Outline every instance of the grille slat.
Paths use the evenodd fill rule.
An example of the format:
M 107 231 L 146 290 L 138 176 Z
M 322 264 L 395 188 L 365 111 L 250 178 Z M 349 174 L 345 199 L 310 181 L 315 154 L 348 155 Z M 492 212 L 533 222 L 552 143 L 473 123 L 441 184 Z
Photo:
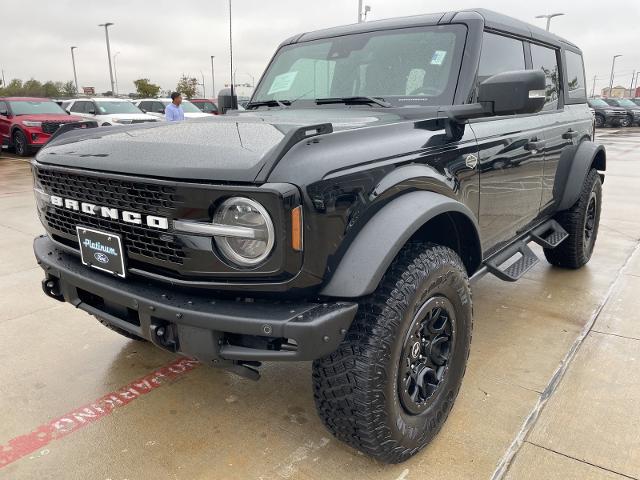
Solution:
M 38 182 L 46 192 L 64 198 L 146 214 L 173 218 L 176 208 L 182 204 L 174 187 L 162 185 L 127 181 L 87 175 L 77 175 L 59 171 L 35 168 L 34 172 Z M 45 214 L 45 219 L 50 229 L 65 237 L 72 246 L 79 249 L 76 234 L 76 226 L 86 226 L 121 235 L 128 256 L 134 256 L 141 260 L 148 259 L 164 262 L 178 266 L 183 264 L 186 254 L 171 233 L 139 225 L 129 224 L 50 205 Z

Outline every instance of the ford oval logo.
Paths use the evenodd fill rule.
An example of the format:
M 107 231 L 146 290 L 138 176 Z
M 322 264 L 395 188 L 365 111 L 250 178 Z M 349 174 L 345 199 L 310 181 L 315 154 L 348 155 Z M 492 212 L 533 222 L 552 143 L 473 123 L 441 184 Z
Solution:
M 96 252 L 95 254 L 94 252 L 94 256 L 97 261 L 103 264 L 105 264 L 109 263 L 109 257 L 105 254 L 100 252 Z

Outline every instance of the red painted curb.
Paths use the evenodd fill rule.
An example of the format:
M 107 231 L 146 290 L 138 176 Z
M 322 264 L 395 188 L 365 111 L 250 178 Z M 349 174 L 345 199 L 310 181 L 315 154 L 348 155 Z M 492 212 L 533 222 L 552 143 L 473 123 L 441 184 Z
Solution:
M 107 394 L 97 400 L 73 410 L 66 414 L 41 425 L 28 434 L 19 436 L 9 440 L 7 444 L 0 445 L 0 469 L 44 447 L 53 441 L 64 437 L 112 413 L 115 409 L 125 406 L 140 397 L 163 385 L 167 381 L 173 380 L 201 365 L 197 360 L 183 357 L 176 360 L 140 378 L 117 390 Z

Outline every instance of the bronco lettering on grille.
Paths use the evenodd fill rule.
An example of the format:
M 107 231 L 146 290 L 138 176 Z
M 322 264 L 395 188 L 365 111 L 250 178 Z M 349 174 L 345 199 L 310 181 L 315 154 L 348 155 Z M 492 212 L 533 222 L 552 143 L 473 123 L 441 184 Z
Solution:
M 81 202 L 71 199 L 66 199 L 51 194 L 50 199 L 52 205 L 75 211 L 78 211 L 90 215 L 99 216 L 107 219 L 116 220 L 121 220 L 126 223 L 140 225 L 144 224 L 149 227 L 165 230 L 167 230 L 169 225 L 167 218 L 149 215 L 145 216 L 139 213 L 126 211 L 120 211 L 115 208 L 97 205 L 85 202 Z

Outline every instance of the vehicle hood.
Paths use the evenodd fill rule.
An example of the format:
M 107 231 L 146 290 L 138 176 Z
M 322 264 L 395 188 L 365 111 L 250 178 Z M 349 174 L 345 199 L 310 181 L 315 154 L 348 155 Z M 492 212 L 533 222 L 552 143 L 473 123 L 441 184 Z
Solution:
M 21 115 L 14 117 L 19 121 L 27 120 L 30 121 L 36 121 L 45 122 L 49 121 L 56 122 L 66 121 L 68 122 L 81 121 L 85 119 L 80 117 L 70 115 L 62 114 L 29 114 L 27 115 Z
M 211 115 L 203 112 L 188 112 L 184 114 L 185 118 L 190 118 L 188 119 L 197 118 L 207 118 Z
M 302 127 L 332 123 L 334 132 L 399 122 L 401 117 L 392 113 L 351 109 L 299 110 L 279 110 L 244 112 L 240 114 L 220 116 L 207 115 L 201 119 L 194 119 L 187 122 L 165 122 L 124 127 L 116 129 L 99 128 L 87 130 L 78 130 L 62 135 L 39 152 L 36 160 L 40 163 L 126 174 L 174 179 L 216 181 L 255 182 L 259 173 L 279 160 L 278 153 L 282 150 L 287 133 Z

